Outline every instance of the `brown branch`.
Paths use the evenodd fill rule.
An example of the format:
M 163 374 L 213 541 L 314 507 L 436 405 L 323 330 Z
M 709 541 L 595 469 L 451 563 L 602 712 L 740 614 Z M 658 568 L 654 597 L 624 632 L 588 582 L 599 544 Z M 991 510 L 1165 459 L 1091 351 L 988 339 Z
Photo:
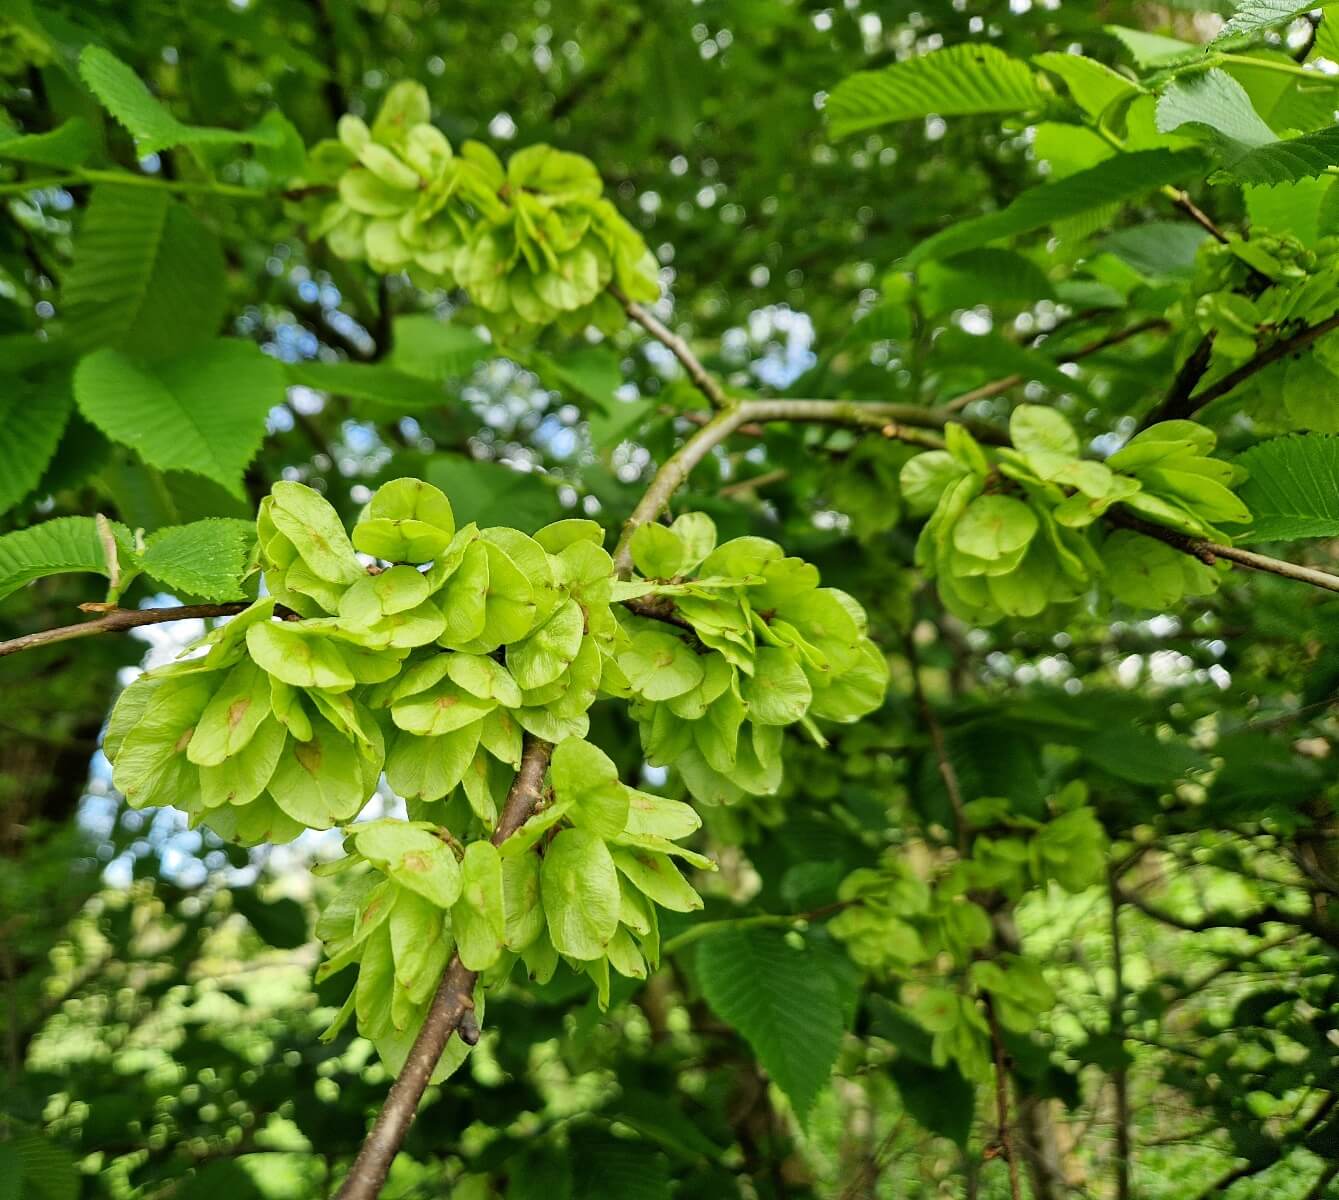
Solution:
M 995 1069 L 995 1089 L 997 1125 L 1001 1152 L 1006 1161 L 1008 1170 L 1011 1200 L 1021 1200 L 1022 1194 L 1018 1166 L 1013 1149 L 1010 1127 L 1008 1085 L 1004 1046 L 1001 1032 L 990 996 L 986 994 L 984 998 L 985 1010 L 990 1029 Z
M 1229 393 L 1252 376 L 1275 362 L 1299 351 L 1325 335 L 1339 328 L 1339 312 L 1328 318 L 1272 343 L 1242 365 L 1195 394 L 1181 393 L 1175 387 L 1168 398 L 1148 419 L 1147 424 L 1162 420 L 1195 416 L 1212 402 Z
M 904 651 L 909 663 L 914 697 L 919 713 L 929 735 L 939 771 L 954 815 L 957 847 L 962 858 L 967 858 L 969 845 L 969 832 L 961 786 L 949 753 L 943 730 L 927 698 L 921 679 L 921 669 L 913 635 L 909 630 L 904 639 Z
M 1153 318 L 1107 334 L 1057 358 L 1057 362 L 1063 363 L 1080 361 L 1112 346 L 1120 344 L 1142 333 L 1169 327 L 1164 318 Z M 1023 382 L 1026 377 L 1022 374 L 1012 374 L 981 385 L 950 400 L 938 407 L 937 411 L 945 414 L 958 412 L 975 401 L 992 397 L 1007 391 Z
M 1115 1170 L 1116 1200 L 1130 1200 L 1131 1161 L 1132 1153 L 1128 1068 L 1120 1064 L 1111 1073 L 1115 1105 Z M 1110 927 L 1112 942 L 1112 964 L 1114 983 L 1110 1009 L 1110 1031 L 1120 1042 L 1119 1048 L 1123 1051 L 1125 1027 L 1124 1008 L 1123 949 L 1120 922 L 1121 898 L 1116 874 L 1109 875 Z
M 1216 929 L 1236 929 L 1253 936 L 1262 936 L 1265 925 L 1274 924 L 1291 925 L 1333 946 L 1339 945 L 1339 932 L 1331 929 L 1308 915 L 1289 913 L 1273 905 L 1267 905 L 1254 913 L 1243 915 L 1232 912 L 1210 911 L 1198 920 L 1183 918 L 1155 906 L 1137 892 L 1118 885 L 1113 895 L 1121 902 L 1129 904 L 1153 920 L 1184 932 L 1201 933 Z
M 1221 244 L 1228 244 L 1229 239 L 1207 214 L 1196 205 L 1185 190 L 1173 188 L 1169 185 L 1163 190 L 1175 206 L 1181 209 Z
M 682 365 L 691 381 L 715 409 L 725 409 L 730 402 L 719 382 L 706 369 L 684 339 L 670 330 L 652 314 L 636 302 L 631 300 L 615 285 L 610 285 L 609 292 L 622 306 L 630 319 L 641 326 L 657 341 L 666 347 Z
M 115 609 L 96 619 L 68 626 L 38 631 L 0 643 L 0 657 L 54 643 L 111 632 L 119 632 L 142 626 L 187 619 L 210 618 L 234 615 L 248 607 L 249 602 L 187 605 L 164 608 L 138 609 Z
M 470 1028 L 474 1005 L 473 994 L 478 974 L 465 968 L 456 954 L 443 976 L 422 1027 L 400 1073 L 391 1088 L 386 1101 L 340 1189 L 336 1200 L 375 1200 L 385 1182 L 390 1166 L 405 1138 L 421 1098 L 453 1032 L 471 1044 L 478 1039 L 477 1024 Z M 520 766 L 491 839 L 496 846 L 511 835 L 530 817 L 542 794 L 542 786 L 552 749 L 550 744 L 527 734 Z
M 1339 575 L 1249 551 L 1238 547 L 1224 545 L 1169 529 L 1133 515 L 1122 509 L 1111 509 L 1105 516 L 1111 524 L 1134 530 L 1160 541 L 1209 565 L 1221 558 L 1240 566 L 1310 584 L 1328 591 L 1339 592 Z

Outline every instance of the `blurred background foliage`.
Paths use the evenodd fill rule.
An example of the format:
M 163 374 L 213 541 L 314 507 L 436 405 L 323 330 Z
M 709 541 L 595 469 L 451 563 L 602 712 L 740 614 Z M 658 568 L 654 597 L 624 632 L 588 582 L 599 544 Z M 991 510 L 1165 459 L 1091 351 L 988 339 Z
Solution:
M 721 859 L 705 918 L 821 911 L 847 873 L 887 852 L 932 856 L 952 819 L 915 685 L 928 693 L 965 786 L 1035 812 L 1060 781 L 1084 778 L 1110 840 L 1112 889 L 1030 890 L 997 923 L 1044 966 L 1058 1000 L 1033 1032 L 1009 1037 L 1017 1152 L 1032 1196 L 1110 1196 L 1128 1151 L 1136 1197 L 1321 1197 L 1339 1170 L 1333 839 L 1330 700 L 1339 676 L 1334 610 L 1280 579 L 1235 580 L 1198 610 L 1146 620 L 1126 613 L 1077 614 L 1064 629 L 965 630 L 912 588 L 892 483 L 908 449 L 833 432 L 776 431 L 704 464 L 685 503 L 711 513 L 726 535 L 772 535 L 865 603 L 895 671 L 889 704 L 823 752 L 793 746 L 782 796 L 707 812 L 703 844 Z M 1114 294 L 1072 236 L 1034 252 L 1046 295 L 1000 289 L 998 273 L 941 270 L 917 327 L 879 285 L 901 253 L 948 223 L 1003 204 L 1038 175 L 1037 130 L 1018 120 L 913 121 L 835 143 L 821 124 L 821 98 L 851 72 L 982 36 L 1017 56 L 1078 45 L 1097 59 L 1122 61 L 1111 23 L 1200 40 L 1216 26 L 1211 4 L 761 0 L 456 0 L 256 0 L 182 5 L 161 0 L 12 0 L 0 7 L 0 93 L 14 128 L 42 133 L 72 114 L 96 121 L 110 163 L 189 183 L 201 166 L 169 151 L 142 161 L 62 64 L 90 41 L 125 60 L 182 119 L 245 129 L 277 107 L 308 144 L 329 136 L 340 113 L 370 114 L 395 80 L 422 80 L 442 131 L 506 148 L 544 140 L 589 156 L 659 259 L 675 322 L 731 387 L 799 396 L 951 398 L 1017 370 L 1018 341 L 1057 328 L 1047 350 L 1062 352 L 1166 304 L 1168 293 Z M 328 837 L 246 853 L 184 826 L 177 813 L 128 811 L 111 791 L 97 739 L 116 685 L 201 632 L 196 622 L 131 637 L 79 641 L 0 659 L 0 1197 L 295 1198 L 326 1193 L 352 1159 L 389 1080 L 355 1036 L 317 1041 L 346 982 L 312 987 L 316 892 L 305 866 L 336 851 Z M 817 919 L 798 923 L 809 970 L 830 978 L 842 1037 L 835 1072 L 801 1122 L 750 1046 L 712 1007 L 708 939 L 669 926 L 664 967 L 601 1014 L 582 981 L 516 982 L 490 1003 L 484 1040 L 463 1072 L 430 1092 L 384 1194 L 396 1198 L 1007 1196 L 992 1095 L 934 1059 L 897 1004 L 896 982 L 862 977 Z M 251 501 L 281 477 L 312 483 L 350 518 L 379 481 L 413 473 L 445 487 L 461 519 L 531 526 L 582 511 L 616 528 L 699 404 L 668 354 L 634 329 L 595 344 L 556 335 L 502 348 L 479 337 L 464 301 L 338 261 L 306 237 L 303 199 L 251 201 L 202 190 L 182 197 L 222 250 L 223 327 L 285 365 L 289 388 L 245 477 Z M 30 369 L 63 334 L 60 283 L 69 271 L 88 190 L 7 186 L 0 235 L 0 415 L 25 402 Z M 72 416 L 46 474 L 0 522 L 6 531 L 55 514 L 102 512 L 147 529 L 252 508 L 202 478 L 155 470 Z M 1066 413 L 1093 436 L 1118 428 L 1172 373 L 1173 340 L 1149 335 L 1028 384 L 1030 399 L 1068 396 Z M 0 638 L 69 622 L 88 590 L 58 577 L 11 597 L 0 615 Z M 598 706 L 592 733 L 638 779 L 635 729 L 616 707 Z M 226 147 L 208 151 L 214 179 L 263 187 L 261 158 Z M 786 1049 L 829 1019 L 780 999 Z M 1240 215 L 1227 190 L 1214 194 L 1225 220 Z M 1155 198 L 1137 220 L 1173 219 Z

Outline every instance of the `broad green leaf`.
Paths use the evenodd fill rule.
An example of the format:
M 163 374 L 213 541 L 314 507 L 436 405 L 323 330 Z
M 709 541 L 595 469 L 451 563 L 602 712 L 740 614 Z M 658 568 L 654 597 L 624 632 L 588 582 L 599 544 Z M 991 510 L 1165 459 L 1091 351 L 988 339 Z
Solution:
M 1055 183 L 1035 187 L 1019 194 L 1008 206 L 998 212 L 962 221 L 919 242 L 910 252 L 906 260 L 911 266 L 932 258 L 942 259 L 1004 238 L 1028 232 L 1087 211 L 1141 196 L 1164 184 L 1175 182 L 1202 171 L 1204 160 L 1200 152 L 1157 149 L 1117 155 L 1097 165 L 1075 173 Z
M 48 376 L 32 383 L 11 378 L 6 380 L 4 393 L 0 395 L 0 428 L 5 434 L 0 439 L 0 515 L 11 508 L 37 488 L 54 456 L 68 422 L 73 403 L 68 377 Z
M 114 440 L 130 446 L 149 464 L 165 470 L 188 470 L 211 478 L 239 497 L 244 495 L 241 476 L 262 442 L 270 409 L 284 400 L 282 372 L 278 364 L 249 342 L 220 340 L 177 357 L 139 363 L 116 349 L 101 349 L 81 360 L 74 377 L 75 398 L 83 415 Z
M 103 105 L 133 136 L 141 153 L 148 154 L 178 145 L 199 145 L 249 143 L 276 146 L 282 144 L 279 131 L 263 122 L 251 131 L 238 131 L 189 125 L 178 120 L 149 90 L 132 69 L 109 51 L 96 44 L 87 44 L 79 57 L 79 75 Z
M 508 525 L 529 532 L 558 518 L 561 514 L 555 492 L 536 475 L 517 470 L 497 462 L 484 462 L 438 454 L 430 460 L 425 476 L 450 498 L 458 523 L 475 522 L 481 526 Z
M 1222 173 L 1243 184 L 1267 186 L 1315 177 L 1325 174 L 1339 159 L 1339 126 L 1332 126 L 1294 138 L 1277 141 L 1251 150 L 1227 164 Z
M 583 960 L 603 958 L 607 944 L 618 928 L 620 907 L 619 884 L 613 859 L 602 838 L 587 830 L 574 828 L 561 831 L 548 845 L 541 868 L 541 892 L 550 939 L 559 953 Z
M 1241 0 L 1230 17 L 1213 40 L 1217 42 L 1234 37 L 1252 35 L 1270 27 L 1293 19 L 1318 7 L 1315 3 L 1298 5 L 1294 0 Z
M 1102 250 L 1111 253 L 1142 274 L 1151 278 L 1166 276 L 1181 278 L 1190 276 L 1193 272 L 1197 252 L 1209 234 L 1198 225 L 1188 222 L 1146 222 L 1120 230 L 1103 237 L 1097 246 Z
M 288 382 L 371 405 L 388 415 L 421 412 L 443 407 L 448 399 L 440 383 L 400 371 L 383 363 L 325 362 L 302 361 L 283 365 Z
M 696 954 L 697 976 L 710 1008 L 744 1035 L 766 1072 L 790 1101 L 801 1123 L 806 1121 L 815 1099 L 827 1084 L 846 1028 L 837 983 L 811 950 L 793 947 L 783 933 L 768 929 L 728 929 L 702 939 Z
M 94 151 L 97 141 L 91 126 L 82 117 L 72 117 L 50 131 L 33 134 L 18 134 L 11 130 L 0 131 L 0 158 L 54 167 L 70 168 L 83 164 Z
M 1143 90 L 1135 83 L 1103 63 L 1085 56 L 1058 51 L 1050 51 L 1034 56 L 1032 62 L 1062 79 L 1075 102 L 1091 119 L 1098 120 L 1118 101 L 1129 100 L 1141 94 Z
M 1174 132 L 1188 124 L 1206 129 L 1240 152 L 1277 141 L 1277 136 L 1256 111 L 1244 87 L 1225 71 L 1216 68 L 1204 72 L 1184 74 L 1173 80 L 1160 95 L 1156 108 L 1156 125 L 1160 132 Z
M 411 314 L 396 317 L 392 324 L 392 347 L 386 363 L 403 374 L 437 382 L 468 374 L 475 364 L 492 356 L 494 350 L 472 330 L 428 314 Z
M 82 1178 L 74 1158 L 64 1147 L 38 1133 L 22 1133 L 14 1131 L 3 1145 L 16 1155 L 22 1164 L 23 1188 L 21 1192 L 24 1200 L 77 1200 L 81 1192 Z
M 144 572 L 177 591 L 217 601 L 243 600 L 247 597 L 241 585 L 247 573 L 254 543 L 253 523 L 227 518 L 213 518 L 159 530 L 148 536 L 142 558 Z
M 1203 55 L 1203 47 L 1174 38 L 1116 25 L 1106 25 L 1105 31 L 1120 41 L 1135 63 L 1140 69 L 1162 67 L 1195 61 Z
M 936 115 L 1025 112 L 1043 106 L 1047 98 L 1028 65 L 985 43 L 973 43 L 953 46 L 902 61 L 880 71 L 859 72 L 835 86 L 823 110 L 832 136 L 840 137 L 887 123 Z
M 1253 542 L 1339 536 L 1339 437 L 1317 434 L 1271 439 L 1247 450 L 1234 461 L 1251 473 L 1238 492 L 1253 516 L 1252 530 L 1241 539 Z
M 0 600 L 32 580 L 63 573 L 93 573 L 105 575 L 111 581 L 119 572 L 122 587 L 138 570 L 131 532 L 119 523 L 107 523 L 113 544 L 106 543 L 99 530 L 97 519 L 90 517 L 63 517 L 0 536 Z M 114 545 L 116 563 L 108 561 Z
M 227 302 L 224 259 L 218 240 L 187 208 L 170 198 L 166 191 L 102 184 L 95 188 L 75 240 L 74 261 L 64 284 L 64 314 L 75 346 L 83 351 L 104 345 L 129 356 L 159 357 L 178 356 L 218 334 Z M 281 384 L 281 370 L 273 363 L 275 392 Z M 281 393 L 270 404 L 283 402 Z

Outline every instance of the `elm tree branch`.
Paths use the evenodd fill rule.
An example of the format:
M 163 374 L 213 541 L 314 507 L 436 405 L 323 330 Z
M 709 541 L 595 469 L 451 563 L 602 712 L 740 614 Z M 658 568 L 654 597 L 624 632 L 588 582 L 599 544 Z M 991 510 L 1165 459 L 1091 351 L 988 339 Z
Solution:
M 442 978 L 421 1029 L 396 1080 L 391 1087 L 384 1104 L 335 1200 L 375 1200 L 383 1187 L 392 1162 L 404 1140 L 426 1087 L 453 1033 L 458 1033 L 471 1044 L 478 1039 L 478 1028 L 473 1022 L 473 995 L 478 973 L 465 968 L 455 954 Z M 543 781 L 553 746 L 527 734 L 520 765 L 491 839 L 495 846 L 506 840 L 529 818 L 541 798 Z

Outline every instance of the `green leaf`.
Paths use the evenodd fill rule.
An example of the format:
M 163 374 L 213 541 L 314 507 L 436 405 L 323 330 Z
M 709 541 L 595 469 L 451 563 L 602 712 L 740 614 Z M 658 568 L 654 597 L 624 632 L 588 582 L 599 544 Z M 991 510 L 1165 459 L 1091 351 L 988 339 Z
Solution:
M 1277 141 L 1251 150 L 1228 164 L 1222 173 L 1243 184 L 1272 185 L 1320 176 L 1339 160 L 1339 126 L 1333 126 L 1294 138 Z
M 295 900 L 285 897 L 272 901 L 264 901 L 253 888 L 234 888 L 231 892 L 233 908 L 245 917 L 262 939 L 271 946 L 280 949 L 295 949 L 306 944 L 308 937 L 307 917 L 303 907 Z
M 835 980 L 808 948 L 794 948 L 783 933 L 766 928 L 740 929 L 734 927 L 702 939 L 695 960 L 703 993 L 711 1008 L 745 1037 L 764 1069 L 787 1096 L 801 1122 L 805 1121 L 819 1092 L 826 1086 L 845 1033 L 841 1000 Z
M 24 1134 L 13 1135 L 6 1144 L 22 1160 L 23 1194 L 24 1200 L 76 1200 L 81 1191 L 81 1179 L 74 1158 L 67 1150 L 40 1134 Z
M 438 455 L 429 462 L 425 477 L 446 493 L 450 499 L 458 524 L 476 523 L 481 526 L 506 525 L 530 532 L 562 516 L 555 492 L 536 475 L 517 470 L 500 463 L 473 460 L 452 456 Z
M 824 110 L 830 133 L 836 138 L 891 122 L 916 119 L 935 113 L 940 116 L 1028 111 L 1043 106 L 1047 99 L 1029 66 L 989 44 L 975 43 L 952 46 L 901 62 L 879 71 L 860 72 L 839 83 L 829 96 Z
M 227 302 L 224 259 L 217 237 L 164 191 L 102 185 L 95 188 L 75 242 L 74 261 L 64 287 L 67 324 L 77 349 L 110 346 L 128 355 L 155 357 L 178 354 L 213 337 L 219 330 Z
M 480 362 L 494 356 L 494 349 L 472 330 L 429 314 L 410 314 L 395 318 L 392 324 L 392 348 L 387 360 L 387 365 L 402 374 L 437 382 L 466 375 Z
M 282 145 L 282 132 L 271 123 L 263 122 L 248 132 L 189 125 L 180 121 L 156 98 L 130 67 L 100 45 L 87 44 L 79 55 L 79 75 L 110 114 L 131 133 L 141 154 L 148 154 L 179 145 L 230 144 L 245 143 L 265 145 L 276 148 Z
M 1119 40 L 1139 68 L 1165 67 L 1199 59 L 1203 53 L 1203 47 L 1170 37 L 1116 25 L 1106 25 L 1105 31 Z
M 1286 540 L 1339 535 L 1339 437 L 1315 434 L 1272 439 L 1243 452 L 1235 461 L 1251 473 L 1237 492 L 1254 517 L 1253 529 L 1239 540 L 1254 541 Z
M 1169 84 L 1158 99 L 1155 116 L 1157 130 L 1166 133 L 1180 129 L 1188 124 L 1205 128 L 1242 152 L 1278 141 L 1277 136 L 1256 111 L 1244 87 L 1224 70 L 1213 69 L 1203 72 L 1179 76 Z
M 253 523 L 234 519 L 214 518 L 156 531 L 147 538 L 142 559 L 144 571 L 170 588 L 216 601 L 244 600 L 246 596 L 240 584 L 246 574 L 255 538 Z
M 440 383 L 420 376 L 406 373 L 386 364 L 304 362 L 285 363 L 284 368 L 289 382 L 353 400 L 361 401 L 398 414 L 426 411 L 444 406 L 448 399 Z
M 146 462 L 161 469 L 191 471 L 215 480 L 233 494 L 243 497 L 242 474 L 263 441 L 269 410 L 284 400 L 283 377 L 280 365 L 249 342 L 222 339 L 175 358 L 139 363 L 115 349 L 99 350 L 83 359 L 75 371 L 75 397 L 83 415 L 111 438 L 133 448 Z
M 1246 36 L 1293 19 L 1319 6 L 1315 2 L 1298 5 L 1294 0 L 1242 0 L 1228 20 L 1213 39 L 1214 43 L 1233 37 Z
M 73 117 L 48 132 L 33 134 L 18 134 L 11 130 L 0 132 L 0 159 L 19 161 L 54 167 L 70 168 L 83 164 L 96 148 L 97 142 L 91 126 L 83 118 Z
M 1058 76 L 1063 80 L 1076 104 L 1091 118 L 1098 119 L 1117 101 L 1131 99 L 1143 93 L 1143 89 L 1105 64 L 1084 56 L 1060 51 L 1051 51 L 1035 56 L 1032 60 L 1034 64 Z
M 1101 239 L 1097 248 L 1114 255 L 1133 269 L 1150 278 L 1169 276 L 1179 278 L 1189 277 L 1193 272 L 1197 252 L 1209 233 L 1192 222 L 1146 222 L 1117 231 Z
M 48 377 L 36 382 L 7 379 L 4 393 L 0 395 L 0 457 L 0 514 L 10 509 L 38 486 L 54 456 L 68 422 L 73 400 L 67 377 Z
M 1200 152 L 1157 149 L 1117 155 L 1090 168 L 1078 171 L 1055 183 L 1039 186 L 1020 193 L 1004 210 L 957 223 L 915 245 L 906 260 L 913 265 L 934 257 L 941 259 L 1007 237 L 1029 232 L 1064 218 L 1137 197 L 1167 183 L 1182 179 L 1203 169 L 1204 160 Z
M 90 517 L 64 517 L 47 521 L 35 526 L 0 536 L 0 600 L 32 580 L 61 573 L 98 573 L 113 579 L 114 571 L 98 528 L 98 519 Z M 115 542 L 117 559 L 122 583 L 137 570 L 132 534 L 126 527 L 117 523 L 107 523 Z

